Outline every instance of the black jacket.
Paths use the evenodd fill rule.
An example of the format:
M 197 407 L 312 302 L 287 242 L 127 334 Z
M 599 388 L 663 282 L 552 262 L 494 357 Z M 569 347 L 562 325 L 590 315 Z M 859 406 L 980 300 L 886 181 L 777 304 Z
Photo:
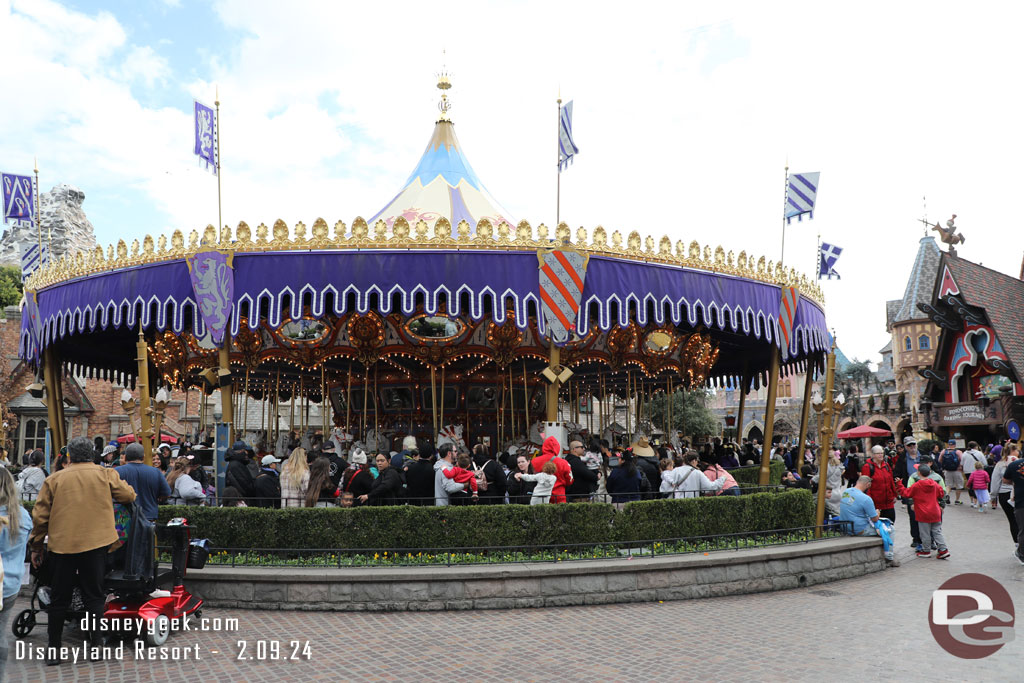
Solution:
M 275 508 L 280 508 L 281 502 L 280 498 L 281 494 L 280 482 L 278 473 L 274 471 L 263 469 L 254 482 L 254 506 L 258 507 Z
M 509 495 L 509 502 L 513 504 L 519 504 L 530 505 L 533 490 L 537 483 L 523 480 L 516 480 L 514 471 L 507 476 L 507 491 Z
M 488 459 L 484 464 L 482 468 L 488 485 L 486 491 L 482 490 L 478 492 L 482 503 L 489 504 L 503 504 L 507 486 L 506 475 L 501 465 L 496 460 Z
M 406 482 L 406 496 L 410 505 L 434 505 L 434 490 L 435 474 L 432 462 L 428 459 L 420 459 L 409 463 L 406 468 L 405 478 Z
M 658 465 L 654 458 L 644 457 L 637 457 L 636 460 L 637 469 L 643 472 L 646 476 L 651 486 L 651 490 L 642 497 L 646 498 L 653 498 L 658 496 L 661 481 L 660 472 Z
M 225 487 L 235 487 L 244 498 L 255 496 L 254 479 L 247 465 L 249 455 L 244 451 L 232 451 L 228 452 L 226 458 L 227 466 L 225 476 Z
M 590 495 L 597 490 L 598 480 L 598 475 L 596 471 L 589 469 L 579 456 L 571 454 L 564 459 L 570 464 L 573 480 L 572 484 L 567 488 L 567 496 L 569 502 L 588 499 Z
M 344 482 L 343 491 L 351 493 L 353 497 L 353 506 L 363 505 L 358 499 L 360 495 L 369 494 L 373 486 L 374 480 L 372 473 L 368 469 L 364 470 L 361 469 L 357 470 L 348 470 L 352 472 Z
M 375 505 L 397 505 L 402 492 L 402 484 L 401 477 L 396 469 L 391 467 L 387 467 L 380 472 L 378 477 L 373 482 L 372 487 L 368 494 L 368 504 Z

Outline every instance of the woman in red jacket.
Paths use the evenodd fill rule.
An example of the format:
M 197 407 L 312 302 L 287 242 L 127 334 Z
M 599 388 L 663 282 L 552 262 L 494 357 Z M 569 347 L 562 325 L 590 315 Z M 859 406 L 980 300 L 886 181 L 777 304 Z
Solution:
M 541 472 L 545 463 L 553 459 L 556 466 L 556 481 L 550 499 L 550 503 L 566 503 L 566 490 L 573 481 L 570 464 L 565 459 L 560 457 L 561 447 L 557 437 L 549 436 L 543 442 L 541 455 L 534 458 L 531 463 L 534 473 Z
M 872 478 L 872 483 L 867 493 L 874 502 L 880 516 L 895 522 L 895 506 L 896 498 L 895 477 L 893 471 L 884 458 L 884 451 L 882 447 L 877 445 L 872 447 L 870 460 L 862 468 L 861 474 Z

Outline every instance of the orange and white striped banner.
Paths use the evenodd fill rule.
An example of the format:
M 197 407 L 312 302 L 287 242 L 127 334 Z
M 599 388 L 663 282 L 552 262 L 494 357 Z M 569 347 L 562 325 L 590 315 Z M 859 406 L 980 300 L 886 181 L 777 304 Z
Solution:
M 781 298 L 779 316 L 779 325 L 780 335 L 779 344 L 782 351 L 782 355 L 784 359 L 788 358 L 793 335 L 793 327 L 800 295 L 797 287 L 783 287 L 781 291 Z

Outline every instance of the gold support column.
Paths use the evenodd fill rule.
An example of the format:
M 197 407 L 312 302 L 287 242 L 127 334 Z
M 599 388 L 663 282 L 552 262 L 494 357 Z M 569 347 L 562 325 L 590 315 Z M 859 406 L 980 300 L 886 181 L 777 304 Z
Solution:
M 751 386 L 749 378 L 744 374 L 739 381 L 739 410 L 736 416 L 736 443 L 743 446 L 743 412 L 746 408 L 746 392 Z M 743 454 L 740 450 L 736 455 L 736 462 L 742 464 L 742 458 Z
M 546 400 L 546 420 L 549 422 L 558 422 L 558 401 L 559 383 L 557 380 L 550 383 L 547 389 Z M 557 372 L 556 368 L 560 365 L 560 348 L 551 340 L 549 352 L 549 366 L 553 372 Z
M 815 537 L 820 537 L 824 516 L 829 455 L 833 433 L 833 415 L 835 403 L 833 396 L 834 375 L 836 358 L 833 345 L 832 351 L 828 354 L 827 361 L 825 384 L 825 392 L 823 398 L 823 407 L 821 415 L 820 445 L 819 452 L 819 480 L 817 500 Z
M 234 443 L 234 416 L 232 392 L 233 381 L 221 387 L 222 421 L 229 425 L 229 432 L 228 439 L 229 443 Z M 226 333 L 223 345 L 219 348 L 219 361 L 222 374 L 225 372 L 230 373 L 230 352 L 231 338 Z
M 148 370 L 148 348 L 140 324 L 140 330 L 137 345 L 138 378 L 137 387 L 139 393 L 140 429 L 139 437 L 144 449 L 144 464 L 153 465 L 153 435 L 151 422 L 150 399 L 148 388 L 149 381 Z
M 59 370 L 55 350 L 52 345 L 45 349 L 43 356 L 44 385 L 46 390 L 46 404 L 48 420 L 51 432 L 51 457 L 55 459 L 59 451 L 64 445 L 62 441 L 61 416 L 59 409 L 61 401 L 60 392 Z
M 804 459 L 805 444 L 807 437 L 809 422 L 811 392 L 813 381 L 813 368 L 809 360 L 805 379 L 803 400 L 802 404 L 800 428 L 797 455 L 794 464 L 795 469 L 799 470 L 803 463 Z
M 771 352 L 771 361 L 769 375 L 768 393 L 766 401 L 764 438 L 759 476 L 759 485 L 768 486 L 770 477 L 770 454 L 772 442 L 776 400 L 779 377 L 781 350 L 773 346 Z

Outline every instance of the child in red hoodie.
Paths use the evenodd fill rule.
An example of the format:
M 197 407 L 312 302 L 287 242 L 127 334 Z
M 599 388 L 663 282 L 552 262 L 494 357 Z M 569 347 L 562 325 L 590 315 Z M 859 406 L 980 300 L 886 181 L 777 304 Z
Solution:
M 915 517 L 918 523 L 921 535 L 922 547 L 917 552 L 917 557 L 930 557 L 932 542 L 937 546 L 937 559 L 947 559 L 950 555 L 941 529 L 942 511 L 939 502 L 945 495 L 943 488 L 935 481 L 929 478 L 931 470 L 927 464 L 920 464 L 917 471 L 921 479 L 917 480 L 908 488 L 904 486 L 899 478 L 894 479 L 899 496 L 913 499 Z
M 461 454 L 457 456 L 457 465 L 451 467 L 446 470 L 442 470 L 446 478 L 453 479 L 457 483 L 468 484 L 468 489 L 472 491 L 472 499 L 478 499 L 478 484 L 476 475 L 472 470 L 468 469 L 471 465 L 471 460 L 469 454 Z

